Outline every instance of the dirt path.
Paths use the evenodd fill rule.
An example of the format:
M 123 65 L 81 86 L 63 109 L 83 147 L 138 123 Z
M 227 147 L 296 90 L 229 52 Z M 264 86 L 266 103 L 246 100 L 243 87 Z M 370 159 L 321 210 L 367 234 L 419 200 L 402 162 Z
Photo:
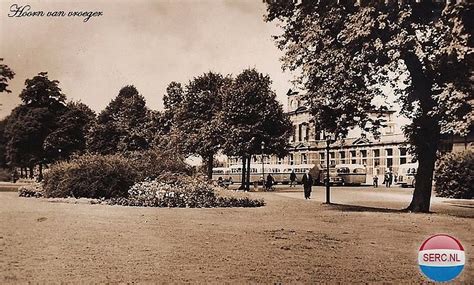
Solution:
M 61 203 L 52 203 L 43 199 L 19 198 L 16 193 L 0 192 L 0 283 L 37 282 L 96 282 L 232 282 L 236 283 L 251 282 L 265 283 L 284 282 L 362 282 L 383 281 L 400 283 L 424 281 L 417 267 L 417 251 L 422 241 L 433 233 L 449 233 L 461 239 L 467 254 L 467 265 L 458 281 L 473 284 L 474 270 L 469 258 L 474 252 L 473 218 L 442 214 L 412 214 L 346 206 L 325 206 L 315 199 L 308 201 L 297 197 L 298 193 L 251 193 L 257 197 L 263 197 L 267 203 L 266 207 L 249 209 L 164 209 Z

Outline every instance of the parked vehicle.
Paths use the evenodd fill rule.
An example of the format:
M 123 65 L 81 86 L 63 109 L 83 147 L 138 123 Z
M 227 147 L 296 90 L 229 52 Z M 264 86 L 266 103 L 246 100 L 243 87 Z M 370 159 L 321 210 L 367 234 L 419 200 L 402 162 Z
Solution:
M 294 165 L 284 164 L 264 164 L 264 173 L 262 173 L 262 164 L 250 164 L 250 183 L 257 183 L 261 184 L 263 179 L 263 175 L 267 176 L 270 173 L 274 179 L 275 183 L 282 184 L 288 184 L 290 181 L 290 175 L 293 170 L 296 175 L 296 182 L 300 184 L 304 173 L 309 170 L 315 182 L 319 181 L 320 173 L 320 167 L 315 165 L 307 164 Z M 241 181 L 242 169 L 242 165 L 233 165 L 227 168 L 225 167 L 219 167 L 213 168 L 212 180 L 217 181 L 220 177 L 225 181 L 229 180 L 234 182 Z
M 366 182 L 367 175 L 367 171 L 365 166 L 360 164 L 340 164 L 335 167 L 336 168 L 337 176 L 341 178 L 341 180 L 342 184 L 347 185 L 360 185 Z
M 399 166 L 398 171 L 398 175 L 397 184 L 401 186 L 402 187 L 415 187 L 416 181 L 416 176 L 418 165 L 418 163 L 406 163 L 408 164 L 403 164 Z

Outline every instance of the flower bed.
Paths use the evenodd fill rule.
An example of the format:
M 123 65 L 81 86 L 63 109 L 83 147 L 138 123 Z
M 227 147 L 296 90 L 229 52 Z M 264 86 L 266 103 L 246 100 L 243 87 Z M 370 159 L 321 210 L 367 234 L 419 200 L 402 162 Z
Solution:
M 43 189 L 42 184 L 38 183 L 35 183 L 33 184 L 21 186 L 18 188 L 18 192 L 20 197 L 34 197 L 36 198 L 43 197 Z
M 208 183 L 204 181 L 194 178 L 185 178 L 182 180 L 177 180 L 164 182 L 159 179 L 145 181 L 134 184 L 128 192 L 128 197 L 122 197 L 107 199 L 107 203 L 111 205 L 133 206 L 154 207 L 180 207 L 199 208 L 222 207 L 259 207 L 264 205 L 263 199 L 251 199 L 248 195 L 240 193 L 233 193 L 228 190 L 224 193 L 225 190 L 218 190 Z

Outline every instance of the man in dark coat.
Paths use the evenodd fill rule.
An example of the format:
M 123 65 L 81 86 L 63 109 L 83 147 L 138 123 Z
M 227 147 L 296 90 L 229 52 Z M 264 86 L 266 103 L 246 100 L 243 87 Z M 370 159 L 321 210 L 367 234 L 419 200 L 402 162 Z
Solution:
M 293 187 L 291 186 L 295 187 L 296 181 L 296 173 L 294 171 L 293 169 L 290 175 L 290 187 Z
M 305 199 L 310 199 L 312 185 L 313 183 L 313 179 L 308 170 L 305 173 L 302 178 L 302 183 L 303 183 Z

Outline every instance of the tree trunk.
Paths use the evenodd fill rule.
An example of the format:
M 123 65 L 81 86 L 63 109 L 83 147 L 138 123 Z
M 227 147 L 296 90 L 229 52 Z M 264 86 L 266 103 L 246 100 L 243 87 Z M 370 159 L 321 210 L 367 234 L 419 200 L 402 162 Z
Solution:
M 239 190 L 245 190 L 246 170 L 245 172 L 246 168 L 246 160 L 245 156 L 242 156 L 242 170 L 241 183 L 241 187 L 240 185 Z
M 247 171 L 246 175 L 247 173 L 246 182 L 246 191 L 250 191 L 250 168 L 251 156 L 248 156 L 247 159 Z
M 38 183 L 39 181 L 40 183 L 43 179 L 43 168 L 42 163 L 39 163 L 38 167 L 39 167 Z
M 440 133 L 439 118 L 429 114 L 433 111 L 436 104 L 432 96 L 432 81 L 429 76 L 425 74 L 422 64 L 416 55 L 412 52 L 408 52 L 405 56 L 405 63 L 410 74 L 412 82 L 413 94 L 410 95 L 414 103 L 418 100 L 421 113 L 414 118 L 408 133 L 409 137 L 409 143 L 413 145 L 415 149 L 415 153 L 419 163 L 418 169 L 415 178 L 415 188 L 411 202 L 407 210 L 415 212 L 429 212 L 432 188 L 433 175 L 440 138 Z
M 32 179 L 33 179 L 34 175 L 33 174 L 34 167 L 33 166 L 29 166 L 29 178 Z
M 433 174 L 436 160 L 436 154 L 431 157 L 419 157 L 419 165 L 418 170 L 415 177 L 415 188 L 411 202 L 407 209 L 407 210 L 415 212 L 429 212 L 430 206 L 432 187 Z
M 20 167 L 20 178 L 24 178 L 24 176 L 23 167 Z
M 212 154 L 208 156 L 206 164 L 206 172 L 208 180 L 212 180 L 213 164 L 214 155 Z

